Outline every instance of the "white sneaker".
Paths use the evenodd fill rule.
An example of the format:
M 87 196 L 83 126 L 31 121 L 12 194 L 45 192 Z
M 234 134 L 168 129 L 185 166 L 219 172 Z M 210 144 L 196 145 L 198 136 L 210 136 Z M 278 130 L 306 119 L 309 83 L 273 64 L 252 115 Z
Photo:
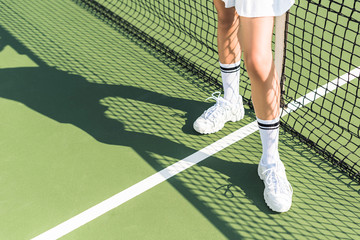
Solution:
M 293 190 L 290 184 L 287 179 L 285 171 L 285 167 L 280 160 L 276 165 L 276 167 L 266 169 L 263 165 L 259 164 L 258 168 L 258 172 L 260 179 L 264 181 L 265 186 L 264 195 L 265 201 L 271 210 L 278 212 L 285 212 L 289 210 L 291 206 L 292 202 L 292 198 Z
M 241 120 L 244 116 L 244 110 L 243 103 L 241 95 L 239 95 L 237 102 L 233 104 L 221 97 L 220 98 L 221 92 L 214 92 L 211 97 L 205 100 L 213 99 L 216 100 L 216 104 L 208 109 L 194 122 L 193 126 L 196 131 L 202 134 L 209 134 L 214 133 L 218 131 L 223 128 L 225 123 L 229 121 L 235 122 Z

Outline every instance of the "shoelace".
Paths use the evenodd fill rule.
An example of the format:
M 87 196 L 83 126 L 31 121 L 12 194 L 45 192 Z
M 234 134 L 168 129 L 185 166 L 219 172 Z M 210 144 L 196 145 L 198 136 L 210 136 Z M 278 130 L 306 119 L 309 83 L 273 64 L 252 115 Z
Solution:
M 222 93 L 217 91 L 213 93 L 211 97 L 208 98 L 204 101 L 207 101 L 211 99 L 214 99 L 216 102 L 216 104 L 205 111 L 205 118 L 207 118 L 211 120 L 218 119 L 217 116 L 220 115 L 224 115 L 226 112 L 228 106 L 226 106 L 224 101 L 223 98 L 220 97 L 221 94 Z
M 293 191 L 291 186 L 286 179 L 280 179 L 279 175 L 277 172 L 277 168 L 271 168 L 264 171 L 263 174 L 265 174 L 265 181 L 269 187 L 270 190 L 275 192 L 276 193 L 288 193 L 290 190 L 291 194 Z

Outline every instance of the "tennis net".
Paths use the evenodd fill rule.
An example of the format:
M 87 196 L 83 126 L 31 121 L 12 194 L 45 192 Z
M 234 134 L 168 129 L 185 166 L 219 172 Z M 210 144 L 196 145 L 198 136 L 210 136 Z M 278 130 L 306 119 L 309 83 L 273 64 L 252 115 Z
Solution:
M 358 34 L 360 30 L 360 0 L 296 0 L 296 4 L 291 9 L 287 15 L 285 40 L 279 39 L 283 45 L 282 76 L 281 80 L 284 111 L 289 113 L 280 120 L 283 127 L 298 137 L 326 158 L 345 172 L 354 180 L 360 183 L 360 80 L 359 76 L 360 58 L 360 38 Z M 221 89 L 221 81 L 218 60 L 216 38 L 216 13 L 212 1 L 206 0 L 140 0 L 136 1 L 122 0 L 74 0 L 115 28 L 127 32 L 133 37 L 147 44 L 206 82 Z M 240 83 L 240 93 L 251 107 L 250 83 L 242 62 L 243 72 Z M 291 111 L 293 105 L 302 106 L 295 111 Z

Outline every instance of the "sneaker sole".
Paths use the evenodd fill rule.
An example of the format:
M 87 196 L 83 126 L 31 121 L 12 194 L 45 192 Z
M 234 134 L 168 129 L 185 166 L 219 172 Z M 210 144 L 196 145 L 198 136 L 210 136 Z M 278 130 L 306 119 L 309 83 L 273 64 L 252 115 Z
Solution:
M 291 207 L 291 203 L 290 206 L 283 208 L 278 209 L 273 207 L 273 205 L 272 207 L 270 203 L 269 205 L 269 201 L 266 196 L 264 192 L 264 198 L 265 202 L 269 208 L 273 211 L 277 212 L 282 213 L 289 211 Z
M 226 121 L 222 126 L 221 124 L 218 128 L 212 129 L 210 130 L 212 131 L 199 131 L 194 125 L 193 127 L 198 133 L 203 134 L 210 134 L 215 133 L 219 131 L 224 127 L 226 123 L 232 121 L 230 122 L 235 122 L 239 121 L 244 118 L 245 111 L 243 107 L 239 112 L 234 118 L 229 120 L 230 121 Z

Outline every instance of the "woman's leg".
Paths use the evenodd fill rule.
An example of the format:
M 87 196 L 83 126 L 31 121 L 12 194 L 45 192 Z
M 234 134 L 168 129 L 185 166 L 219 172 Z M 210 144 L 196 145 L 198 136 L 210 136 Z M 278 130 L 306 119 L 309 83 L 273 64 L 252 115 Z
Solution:
M 262 144 L 263 151 L 258 170 L 259 175 L 265 184 L 264 196 L 266 202 L 271 209 L 278 212 L 284 212 L 290 209 L 292 198 L 292 189 L 290 184 L 287 180 L 284 166 L 280 159 L 278 151 L 279 126 L 280 102 L 280 89 L 279 80 L 274 65 L 272 51 L 272 37 L 274 22 L 274 17 L 269 17 L 249 18 L 241 17 L 239 33 L 240 44 L 243 51 L 245 64 L 251 83 L 251 90 L 253 103 L 258 122 Z
M 238 38 L 239 18 L 234 7 L 230 8 L 225 8 L 225 3 L 221 0 L 214 0 L 214 4 L 217 11 L 218 20 L 217 37 L 218 49 L 219 59 L 220 63 L 227 64 L 232 64 L 240 61 L 241 55 L 240 44 Z
M 216 132 L 223 128 L 224 124 L 229 121 L 237 121 L 243 118 L 244 114 L 244 110 L 241 96 L 239 94 L 240 64 L 241 52 L 238 38 L 239 18 L 234 7 L 230 8 L 225 8 L 224 2 L 220 0 L 214 0 L 214 4 L 218 15 L 218 49 L 221 73 L 224 92 L 224 98 L 220 97 L 220 95 L 211 97 L 216 100 L 216 104 L 204 112 L 194 123 L 194 129 L 198 132 L 204 134 L 208 134 Z
M 229 8 L 225 8 L 224 2 L 220 0 L 214 0 L 214 4 L 217 11 L 218 22 L 217 35 L 217 39 L 219 59 L 223 86 L 224 92 L 224 98 L 231 103 L 236 103 L 238 99 L 239 95 L 240 65 L 241 53 L 240 44 L 238 39 L 239 19 L 240 19 L 234 7 Z
M 261 159 L 261 163 L 269 167 L 274 166 L 279 159 L 278 148 L 279 121 L 280 105 L 280 89 L 279 82 L 273 61 L 272 48 L 271 44 L 274 22 L 274 17 L 264 17 L 260 18 L 241 18 L 241 27 L 239 32 L 239 36 L 243 50 L 245 63 L 251 83 L 251 90 L 253 103 L 255 111 L 259 124 L 260 132 L 263 148 L 263 154 Z
M 272 120 L 279 117 L 280 109 L 280 86 L 278 77 L 274 65 L 272 51 L 272 37 L 274 22 L 274 17 L 248 18 L 241 17 L 241 25 L 239 33 L 239 37 L 244 56 L 245 65 L 251 82 L 252 99 L 256 115 L 259 119 L 266 120 Z

